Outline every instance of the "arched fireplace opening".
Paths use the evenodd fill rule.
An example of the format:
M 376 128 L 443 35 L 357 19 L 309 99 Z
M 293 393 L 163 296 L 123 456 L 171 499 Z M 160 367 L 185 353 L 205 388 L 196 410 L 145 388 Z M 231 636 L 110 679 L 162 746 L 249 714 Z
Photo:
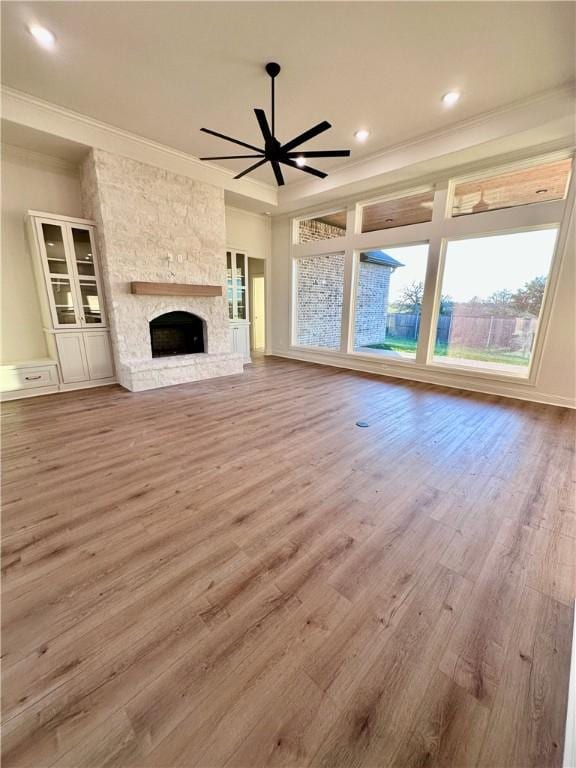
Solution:
M 203 353 L 205 349 L 205 334 L 206 326 L 204 321 L 198 316 L 188 312 L 176 311 L 163 314 L 153 319 L 150 323 L 150 329 L 152 352 L 152 357 L 157 357 Z

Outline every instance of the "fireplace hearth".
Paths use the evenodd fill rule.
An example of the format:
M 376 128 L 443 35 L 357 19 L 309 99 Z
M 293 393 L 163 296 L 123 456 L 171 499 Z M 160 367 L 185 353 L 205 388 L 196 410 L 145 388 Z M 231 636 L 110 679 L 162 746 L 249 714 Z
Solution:
M 150 330 L 152 353 L 153 358 L 204 353 L 206 351 L 205 344 L 206 326 L 204 321 L 196 315 L 188 312 L 176 311 L 163 314 L 153 319 L 150 323 Z

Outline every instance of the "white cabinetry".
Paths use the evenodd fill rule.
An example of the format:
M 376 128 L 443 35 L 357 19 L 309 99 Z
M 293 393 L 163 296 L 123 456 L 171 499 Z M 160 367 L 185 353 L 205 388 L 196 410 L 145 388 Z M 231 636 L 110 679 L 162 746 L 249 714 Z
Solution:
M 0 369 L 0 388 L 2 400 L 8 400 L 58 392 L 59 388 L 59 381 L 56 361 L 51 359 L 43 359 L 3 365 Z
M 29 212 L 27 221 L 30 242 L 32 248 L 40 302 L 49 353 L 58 362 L 63 389 L 114 382 L 114 369 L 99 266 L 95 243 L 93 222 L 35 212 Z
M 227 250 L 227 294 L 229 313 L 232 351 L 242 353 L 245 362 L 250 362 L 250 323 L 248 319 L 247 263 L 247 254 L 236 250 Z
M 231 321 L 230 326 L 232 346 L 232 351 L 235 352 L 241 353 L 246 362 L 250 362 L 250 342 L 249 329 L 250 323 L 246 321 Z

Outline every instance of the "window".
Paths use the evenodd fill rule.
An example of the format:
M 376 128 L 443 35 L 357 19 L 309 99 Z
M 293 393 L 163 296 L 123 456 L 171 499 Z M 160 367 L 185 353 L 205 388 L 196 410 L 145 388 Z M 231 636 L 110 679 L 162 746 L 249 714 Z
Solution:
M 297 243 L 301 244 L 314 241 L 319 241 L 342 237 L 346 234 L 346 211 L 342 210 L 314 218 L 298 220 L 297 225 Z
M 419 244 L 410 246 L 369 250 L 360 253 L 357 274 L 355 309 L 354 351 L 385 355 L 394 358 L 415 359 L 420 327 L 421 307 L 427 263 L 428 244 Z
M 452 207 L 452 216 L 459 216 L 535 203 L 562 199 L 565 197 L 571 169 L 571 159 L 565 159 L 560 161 L 543 164 L 480 179 L 459 182 L 455 183 Z
M 345 258 L 343 253 L 297 258 L 296 266 L 296 344 L 300 345 L 338 349 L 341 342 L 341 321 L 343 297 L 344 263 Z
M 430 190 L 422 193 L 374 203 L 363 207 L 362 212 L 361 232 L 363 233 L 427 222 L 431 222 L 434 195 L 434 191 Z
M 437 363 L 449 364 L 527 377 L 545 289 L 557 236 L 557 227 L 545 229 L 450 241 L 447 246 L 442 287 L 441 309 L 437 325 L 433 360 Z

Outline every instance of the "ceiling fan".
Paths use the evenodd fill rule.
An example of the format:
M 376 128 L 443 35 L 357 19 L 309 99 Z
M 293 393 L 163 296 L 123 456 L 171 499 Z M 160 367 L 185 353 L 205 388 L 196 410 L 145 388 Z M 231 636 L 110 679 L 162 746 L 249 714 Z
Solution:
M 201 128 L 201 131 L 249 149 L 258 154 L 203 157 L 199 160 L 220 160 L 250 158 L 262 158 L 233 178 L 238 179 L 270 161 L 278 185 L 281 186 L 285 183 L 280 165 L 283 164 L 324 179 L 328 174 L 306 164 L 306 158 L 341 157 L 347 157 L 351 154 L 349 150 L 303 151 L 294 151 L 297 147 L 332 127 L 328 121 L 323 121 L 282 145 L 275 135 L 275 80 L 282 68 L 276 63 L 267 63 L 265 69 L 271 80 L 271 126 L 263 109 L 255 108 L 255 112 L 264 141 L 264 149 L 206 128 Z

